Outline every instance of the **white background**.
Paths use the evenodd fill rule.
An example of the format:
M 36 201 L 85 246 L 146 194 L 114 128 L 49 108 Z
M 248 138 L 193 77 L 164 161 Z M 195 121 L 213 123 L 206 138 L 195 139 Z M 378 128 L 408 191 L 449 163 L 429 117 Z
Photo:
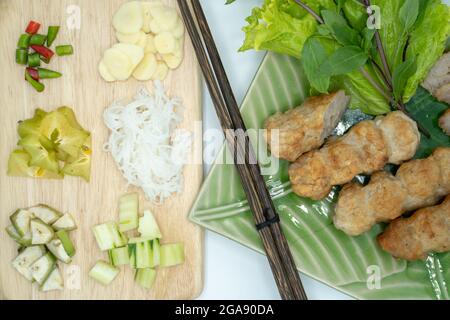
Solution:
M 204 290 L 199 299 L 280 299 L 279 295 L 271 274 L 269 266 L 265 257 L 233 241 L 212 232 L 206 231 L 205 246 L 205 277 Z M 250 13 L 252 8 L 261 4 L 263 0 L 237 0 L 233 5 L 224 6 L 225 0 L 202 0 L 202 5 L 211 28 L 223 62 L 238 102 L 242 101 L 264 55 L 253 51 L 242 53 L 237 52 L 243 41 L 244 35 L 241 29 L 245 24 L 245 19 Z M 349 297 L 308 277 L 301 275 L 302 280 L 307 294 L 310 299 L 349 299 Z M 220 128 L 208 91 L 205 86 L 204 91 L 204 129 L 213 128 Z M 205 164 L 205 176 L 209 170 L 209 166 Z

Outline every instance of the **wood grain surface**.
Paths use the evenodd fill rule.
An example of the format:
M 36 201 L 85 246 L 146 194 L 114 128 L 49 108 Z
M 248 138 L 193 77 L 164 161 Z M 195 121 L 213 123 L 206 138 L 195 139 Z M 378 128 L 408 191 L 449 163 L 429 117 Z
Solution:
M 103 51 L 116 42 L 111 22 L 112 15 L 124 0 L 0 0 L 0 56 L 2 75 L 0 79 L 0 282 L 0 299 L 190 299 L 199 295 L 203 285 L 203 237 L 202 230 L 187 220 L 187 214 L 196 196 L 202 180 L 202 167 L 200 162 L 187 165 L 184 172 L 185 180 L 184 194 L 174 196 L 159 207 L 145 201 L 141 192 L 140 209 L 149 208 L 155 213 L 163 235 L 163 243 L 184 242 L 186 250 L 186 263 L 181 266 L 158 270 L 155 286 L 152 290 L 143 290 L 134 282 L 131 268 L 123 266 L 120 274 L 110 286 L 104 287 L 88 277 L 88 272 L 98 259 L 107 259 L 107 254 L 100 252 L 90 229 L 93 225 L 118 219 L 118 199 L 121 194 L 137 189 L 127 187 L 111 156 L 102 150 L 109 133 L 103 122 L 102 116 L 104 109 L 114 101 L 133 96 L 138 88 L 143 85 L 152 90 L 152 82 L 143 83 L 131 79 L 127 82 L 105 83 L 96 70 Z M 17 121 L 32 117 L 36 107 L 49 111 L 63 105 L 72 107 L 83 127 L 91 131 L 93 138 L 93 150 L 91 182 L 87 183 L 78 178 L 68 177 L 61 181 L 39 180 L 6 176 L 8 155 L 14 149 L 18 139 Z M 60 292 L 42 293 L 12 268 L 10 263 L 17 254 L 17 246 L 8 236 L 4 230 L 9 223 L 9 216 L 15 209 L 34 205 L 44 203 L 74 215 L 79 228 L 70 234 L 78 251 L 71 266 L 60 264 L 65 280 L 65 290 Z M 55 57 L 48 68 L 62 72 L 63 78 L 45 81 L 46 89 L 44 93 L 38 93 L 23 79 L 24 67 L 15 64 L 14 54 L 18 38 L 30 19 L 43 22 L 44 34 L 48 25 L 61 25 L 61 31 L 54 45 L 70 43 L 74 46 L 75 55 L 65 57 Z M 192 158 L 201 154 L 201 127 L 198 123 L 201 119 L 201 78 L 197 62 L 190 42 L 186 35 L 185 50 L 185 60 L 179 69 L 171 73 L 165 83 L 169 95 L 181 97 L 186 108 L 182 127 L 196 133 Z M 74 16 L 67 10 L 79 7 L 81 15 L 80 29 L 70 29 L 66 21 Z M 176 0 L 166 0 L 169 5 L 176 6 Z

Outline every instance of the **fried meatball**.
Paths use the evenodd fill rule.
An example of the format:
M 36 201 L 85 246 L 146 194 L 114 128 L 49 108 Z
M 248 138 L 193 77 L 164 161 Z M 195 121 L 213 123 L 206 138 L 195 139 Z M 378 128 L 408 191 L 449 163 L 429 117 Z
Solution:
M 416 123 L 411 120 L 400 111 L 396 111 L 375 120 L 368 120 L 360 122 L 350 129 L 348 133 L 341 137 L 329 141 L 319 150 L 312 151 L 303 155 L 289 167 L 289 175 L 293 190 L 296 194 L 316 200 L 320 200 L 328 194 L 334 185 L 341 185 L 350 181 L 358 174 L 370 174 L 381 169 L 389 162 L 398 164 L 411 158 L 414 154 L 419 144 L 420 138 Z
M 441 57 L 430 71 L 427 77 L 421 85 L 425 88 L 434 96 L 439 100 L 450 104 L 450 51 Z
M 336 227 L 349 235 L 356 236 L 368 231 L 378 222 L 388 222 L 409 211 L 436 204 L 442 197 L 450 194 L 450 148 L 437 148 L 428 159 L 413 160 L 401 165 L 395 176 L 384 171 L 375 173 L 367 186 L 362 186 L 356 183 L 351 183 L 344 186 L 340 193 L 333 220 Z
M 300 106 L 283 113 L 278 113 L 268 118 L 265 123 L 265 138 L 273 156 L 293 162 L 304 153 L 319 147 L 323 144 L 325 140 L 334 130 L 346 109 L 350 99 L 342 90 L 332 94 L 309 98 Z
M 442 253 L 450 250 L 450 196 L 448 196 L 442 204 L 432 207 L 425 208 L 417 211 L 410 218 L 399 218 L 393 221 L 382 234 L 378 236 L 378 242 L 382 249 L 390 253 L 395 257 L 410 260 L 420 260 L 426 259 L 428 253 L 433 252 Z

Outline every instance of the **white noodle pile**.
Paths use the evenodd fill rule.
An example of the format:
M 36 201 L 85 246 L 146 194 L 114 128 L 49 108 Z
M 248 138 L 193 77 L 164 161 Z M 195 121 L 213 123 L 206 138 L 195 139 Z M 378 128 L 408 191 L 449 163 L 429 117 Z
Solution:
M 132 102 L 128 104 L 115 103 L 104 112 L 104 122 L 111 132 L 108 142 L 105 146 L 105 151 L 110 152 L 128 183 L 142 188 L 147 198 L 154 202 L 161 203 L 172 194 L 181 192 L 183 188 L 183 178 L 182 171 L 191 148 L 191 133 L 185 130 L 175 128 L 183 119 L 183 108 L 181 99 L 171 98 L 166 96 L 162 83 L 154 81 L 155 90 L 154 97 L 144 88 L 140 89 Z

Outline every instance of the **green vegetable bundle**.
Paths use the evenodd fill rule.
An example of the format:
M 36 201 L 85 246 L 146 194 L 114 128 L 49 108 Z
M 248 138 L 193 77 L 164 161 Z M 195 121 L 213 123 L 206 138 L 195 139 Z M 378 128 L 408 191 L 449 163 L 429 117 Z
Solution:
M 62 179 L 65 174 L 73 176 L 78 176 L 83 178 L 88 182 L 90 178 L 91 150 L 91 137 L 90 133 L 82 128 L 78 122 L 72 109 L 65 107 L 61 107 L 54 111 L 49 113 L 40 109 L 36 109 L 34 117 L 20 122 L 18 126 L 18 131 L 20 138 L 18 144 L 21 148 L 13 151 L 10 156 L 8 164 L 8 175 L 13 176 L 17 176 L 52 179 Z
M 377 115 L 389 112 L 392 107 L 401 107 L 411 99 L 431 68 L 445 50 L 450 30 L 450 8 L 439 0 L 374 0 L 370 1 L 346 0 L 265 0 L 263 7 L 254 9 L 251 16 L 247 18 L 248 26 L 244 27 L 246 38 L 241 51 L 251 49 L 272 51 L 300 58 L 314 94 L 344 89 L 352 96 L 351 106 L 371 115 Z

